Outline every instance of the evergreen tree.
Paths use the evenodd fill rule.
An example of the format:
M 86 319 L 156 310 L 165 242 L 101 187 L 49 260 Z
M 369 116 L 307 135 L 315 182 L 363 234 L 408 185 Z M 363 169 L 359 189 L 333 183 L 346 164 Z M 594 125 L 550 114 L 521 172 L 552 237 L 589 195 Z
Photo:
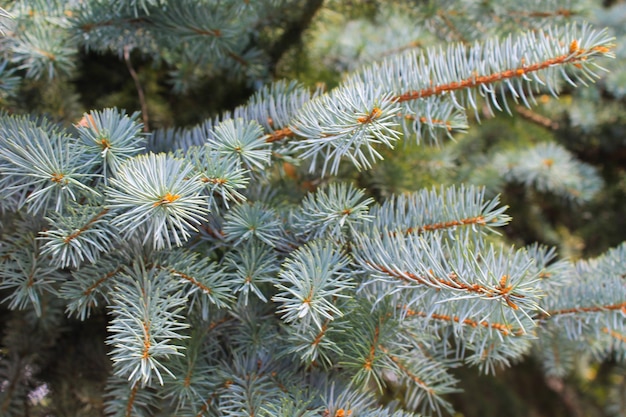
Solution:
M 624 416 L 626 333 L 626 242 L 582 260 L 555 228 L 532 225 L 543 233 L 516 233 L 514 224 L 531 216 L 542 226 L 556 201 L 564 214 L 583 210 L 607 189 L 602 170 L 579 158 L 587 143 L 583 134 L 569 150 L 557 138 L 578 129 L 597 132 L 616 119 L 597 117 L 605 106 L 624 104 L 624 4 L 602 6 L 575 1 L 469 1 L 403 2 L 295 0 L 226 1 L 198 0 L 18 0 L 0 2 L 0 104 L 0 300 L 0 415 L 143 416 L 382 416 L 447 415 L 453 412 L 452 395 L 462 389 L 457 371 L 468 367 L 486 375 L 530 358 L 541 364 L 547 383 L 575 410 L 563 380 L 575 370 L 581 357 L 612 365 L 615 376 L 606 394 L 606 412 Z M 109 107 L 81 112 L 81 100 L 102 81 L 86 67 L 97 53 L 112 67 L 121 61 L 136 92 L 136 113 Z M 537 140 L 531 145 L 510 137 L 488 146 L 489 126 L 508 115 L 515 114 L 555 140 Z M 221 100 L 218 114 L 205 118 L 212 109 L 176 108 L 185 98 L 212 88 L 223 97 L 250 95 L 243 104 L 228 108 L 230 100 Z M 523 193 L 512 219 L 500 196 Z M 170 120 L 189 121 L 196 115 L 206 119 L 191 128 L 169 127 Z M 168 115 L 166 100 L 156 98 L 166 85 L 175 115 Z M 304 73 L 302 82 L 281 79 Z M 565 94 L 567 106 L 552 99 Z

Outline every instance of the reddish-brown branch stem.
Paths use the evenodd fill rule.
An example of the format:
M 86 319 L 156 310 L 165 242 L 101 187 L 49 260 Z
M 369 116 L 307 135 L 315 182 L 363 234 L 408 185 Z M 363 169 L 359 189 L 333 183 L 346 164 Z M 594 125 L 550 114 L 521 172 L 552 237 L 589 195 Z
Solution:
M 484 75 L 475 75 L 470 78 L 459 81 L 436 85 L 420 90 L 407 92 L 393 97 L 391 101 L 396 102 L 402 102 L 409 101 L 469 88 L 473 88 L 481 85 L 488 84 L 509 79 L 522 77 L 526 74 L 543 70 L 556 65 L 569 64 L 580 65 L 579 62 L 586 59 L 585 54 L 589 51 L 578 48 L 578 43 L 574 40 L 570 46 L 570 53 L 561 55 L 554 58 L 537 63 L 490 74 Z M 286 127 L 269 134 L 266 139 L 266 142 L 270 143 L 281 140 L 285 138 L 295 136 L 291 127 Z M 602 53 L 610 51 L 607 47 L 598 46 L 591 49 Z M 437 120 L 431 120 L 430 123 L 442 124 L 448 128 L 450 127 L 448 122 Z M 419 120 L 425 123 L 429 121 L 423 117 Z
M 64 243 L 68 244 L 72 240 L 80 236 L 83 232 L 87 230 L 101 218 L 109 212 L 109 209 L 104 208 L 101 212 L 97 214 L 93 217 L 83 226 L 79 229 L 73 233 L 69 235 L 64 238 Z
M 484 320 L 479 322 L 468 318 L 462 320 L 457 316 L 452 316 L 434 313 L 429 315 L 424 312 L 405 309 L 408 316 L 422 317 L 449 322 L 461 323 L 474 328 L 481 326 L 485 328 L 491 328 L 498 331 L 505 336 L 522 336 L 525 332 L 521 329 L 513 329 L 511 325 L 500 323 L 490 323 Z
M 83 290 L 83 295 L 87 296 L 92 292 L 104 282 L 108 280 L 110 278 L 116 275 L 121 269 L 121 267 L 119 267 L 114 270 L 104 275 L 84 291 Z
M 426 231 L 431 231 L 451 228 L 453 227 L 471 225 L 478 225 L 483 226 L 487 224 L 485 220 L 484 216 L 475 216 L 477 217 L 466 218 L 457 220 L 453 220 L 449 221 L 429 224 L 414 228 L 412 227 L 408 228 L 405 232 L 407 234 L 415 233 L 420 234 Z
M 196 417 L 203 417 L 208 410 L 214 399 L 219 395 L 219 391 L 215 391 L 209 396 L 202 406 L 199 411 L 196 415 Z M 228 387 L 234 382 L 231 380 L 226 380 L 222 385 L 223 390 L 224 389 L 228 389 Z
M 200 35 L 204 35 L 214 37 L 221 37 L 221 31 L 218 29 L 213 30 L 209 29 L 190 28 L 195 33 Z
M 541 320 L 556 316 L 570 314 L 588 313 L 592 313 L 604 311 L 611 311 L 620 310 L 626 315 L 626 302 L 621 303 L 601 306 L 581 307 L 576 307 L 565 309 L 549 311 L 536 317 Z
M 464 44 L 468 44 L 468 42 L 448 17 L 445 11 L 440 10 L 436 13 L 442 20 L 447 28 L 452 32 L 457 39 L 459 41 Z
M 376 347 L 377 349 L 379 337 L 380 328 L 378 325 L 375 327 L 374 338 L 374 339 L 370 347 L 369 353 L 367 358 L 365 359 L 363 367 L 368 371 L 372 371 L 372 366 L 375 359 Z
M 125 45 L 123 51 L 123 56 L 127 67 L 130 74 L 134 81 L 138 96 L 141 108 L 143 124 L 143 132 L 149 132 L 149 123 L 148 108 L 143 89 L 140 81 L 138 75 L 132 65 L 130 57 L 130 45 Z
M 244 67 L 246 67 L 250 64 L 240 55 L 236 54 L 233 52 L 228 52 L 227 55 Z
M 618 340 L 624 343 L 626 343 L 626 335 L 614 330 L 611 330 L 606 327 L 602 329 L 603 332 L 607 334 L 613 338 Z
M 144 348 L 142 354 L 142 359 L 148 359 L 150 355 L 149 354 L 149 349 L 151 348 L 151 344 L 150 331 L 149 323 L 147 322 L 142 321 L 143 328 L 144 332 L 144 342 L 143 340 Z
M 564 8 L 560 8 L 552 12 L 539 11 L 521 12 L 517 12 L 523 16 L 535 17 L 544 18 L 542 17 L 548 18 L 558 16 L 567 17 L 571 17 L 578 14 L 577 12 Z
M 212 294 L 212 289 L 203 284 L 197 280 L 193 277 L 182 272 L 178 271 L 174 269 L 169 269 L 169 272 L 189 282 L 193 285 L 197 287 L 204 292 L 208 294 Z
M 409 378 L 414 382 L 422 387 L 431 394 L 433 394 L 434 390 L 428 386 L 425 382 L 408 369 L 396 356 L 391 354 L 388 349 L 381 345 L 379 345 L 379 349 L 388 356 L 391 361 L 395 363 L 398 368 Z
M 215 178 L 203 177 L 199 180 L 204 183 L 209 183 L 218 185 L 222 185 L 227 183 L 228 182 L 226 179 L 220 178 Z
M 87 33 L 91 32 L 95 28 L 97 28 L 117 25 L 118 24 L 127 23 L 135 25 L 141 24 L 147 21 L 143 18 L 131 18 L 133 19 L 110 20 L 105 21 L 92 24 L 86 24 L 81 26 L 80 28 Z
M 441 286 L 457 290 L 460 290 L 485 296 L 491 298 L 501 297 L 510 307 L 516 310 L 519 308 L 511 299 L 512 297 L 521 298 L 525 297 L 518 294 L 512 293 L 513 286 L 506 284 L 508 277 L 503 275 L 499 284 L 493 288 L 489 288 L 479 284 L 468 284 L 460 281 L 454 272 L 450 274 L 447 279 L 438 277 L 433 274 L 427 277 L 418 275 L 407 271 L 398 271 L 379 265 L 367 262 L 370 267 L 378 271 L 403 281 L 408 282 L 431 286 L 436 285 L 437 287 Z
M 551 119 L 547 117 L 537 113 L 525 107 L 521 106 L 516 106 L 515 109 L 523 118 L 528 120 L 540 126 L 553 130 L 557 130 L 560 125 L 556 122 L 552 121 Z
M 421 48 L 422 46 L 422 42 L 418 41 L 412 41 L 410 42 L 397 48 L 391 49 L 386 51 L 382 54 L 383 58 L 385 56 L 389 56 L 401 53 L 402 52 L 407 50 Z
M 311 344 L 312 346 L 316 346 L 320 343 L 324 336 L 328 328 L 328 326 L 329 320 L 327 319 L 323 325 L 320 331 L 316 336 Z
M 135 382 L 130 392 L 130 393 L 127 404 L 126 409 L 125 417 L 131 417 L 133 413 L 132 412 L 137 392 L 139 388 L 139 383 Z
M 452 131 L 452 126 L 450 122 L 445 120 L 435 119 L 429 119 L 425 117 L 421 116 L 423 117 L 419 117 L 419 121 L 424 124 L 428 124 L 438 126 L 444 128 L 448 131 Z M 398 116 L 400 117 L 404 117 L 405 119 L 410 120 L 414 120 L 418 118 L 412 115 L 406 115 L 402 116 L 401 112 Z
M 275 131 L 268 135 L 268 136 L 265 141 L 268 143 L 270 143 L 278 141 L 288 137 L 291 137 L 295 135 L 291 128 L 289 127 L 285 127 L 285 128 Z
M 222 230 L 213 228 L 209 226 L 205 226 L 207 227 L 203 227 L 203 231 L 204 230 L 212 236 L 216 238 L 224 238 L 225 236 L 225 232 Z
M 231 316 L 227 316 L 219 320 L 213 321 L 210 323 L 207 329 L 209 330 L 207 331 L 211 331 L 213 330 L 222 324 L 223 324 L 233 319 Z
M 475 87 L 481 85 L 519 77 L 525 74 L 539 71 L 555 65 L 559 65 L 569 63 L 574 63 L 582 60 L 581 55 L 586 51 L 577 49 L 575 54 L 565 54 L 537 63 L 486 75 L 476 75 L 463 80 L 433 86 L 417 91 L 411 91 L 395 97 L 394 101 L 401 102 L 423 98 L 463 89 Z

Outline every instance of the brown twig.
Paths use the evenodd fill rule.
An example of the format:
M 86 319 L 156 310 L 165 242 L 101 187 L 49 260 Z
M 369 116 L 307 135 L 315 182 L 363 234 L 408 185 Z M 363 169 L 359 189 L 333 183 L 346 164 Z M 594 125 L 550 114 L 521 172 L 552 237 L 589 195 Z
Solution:
M 553 121 L 549 118 L 533 111 L 525 107 L 521 106 L 516 106 L 515 109 L 519 115 L 525 119 L 530 121 L 538 125 L 546 128 L 552 130 L 558 130 L 559 126 L 558 122 Z
M 575 390 L 560 378 L 555 376 L 547 376 L 545 379 L 546 385 L 559 396 L 563 404 L 568 411 L 570 416 L 575 417 L 582 417 L 584 416 L 578 396 Z
M 298 18 L 285 25 L 284 30 L 281 36 L 271 47 L 268 53 L 274 68 L 284 53 L 292 47 L 300 42 L 304 32 L 310 25 L 317 12 L 322 6 L 324 1 L 322 0 L 307 0 L 301 7 L 301 12 Z
M 130 74 L 134 81 L 138 96 L 141 108 L 143 124 L 143 131 L 148 133 L 149 129 L 149 120 L 147 103 L 146 102 L 144 92 L 142 87 L 137 73 L 133 67 L 130 57 L 130 45 L 125 45 L 123 54 L 125 62 Z

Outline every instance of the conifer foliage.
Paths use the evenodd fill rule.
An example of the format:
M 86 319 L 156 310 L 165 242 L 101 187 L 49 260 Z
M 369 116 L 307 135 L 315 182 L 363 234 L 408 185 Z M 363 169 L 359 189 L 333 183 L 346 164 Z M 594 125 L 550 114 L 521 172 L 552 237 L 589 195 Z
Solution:
M 593 83 L 603 74 L 606 57 L 614 57 L 615 40 L 607 30 L 585 22 L 583 6 L 574 2 L 495 1 L 391 2 L 379 14 L 401 25 L 420 15 L 422 37 L 438 47 L 403 47 L 402 31 L 386 32 L 381 51 L 367 51 L 348 65 L 336 60 L 346 72 L 336 87 L 312 89 L 297 81 L 272 80 L 278 58 L 311 20 L 313 11 L 324 14 L 322 1 L 99 0 L 77 1 L 1 1 L 0 112 L 0 308 L 3 334 L 0 346 L 0 416 L 64 415 L 63 402 L 76 402 L 71 415 L 147 416 L 388 416 L 440 415 L 453 411 L 449 395 L 462 389 L 452 369 L 465 365 L 489 374 L 534 354 L 549 376 L 562 377 L 572 371 L 577 354 L 626 361 L 626 243 L 592 260 L 568 261 L 546 245 L 512 246 L 500 233 L 512 220 L 490 183 L 445 184 L 381 198 L 351 179 L 373 168 L 397 147 L 441 145 L 470 129 L 474 119 L 536 106 L 539 98 Z M 148 114 L 111 108 L 89 110 L 69 127 L 50 116 L 24 112 L 18 104 L 26 87 L 66 80 L 78 71 L 81 52 L 114 53 L 128 65 L 141 97 L 143 93 L 129 54 L 168 69 L 168 83 L 179 94 L 218 74 L 256 87 L 248 102 L 191 128 L 150 128 Z M 603 185 L 598 171 L 558 144 L 540 144 L 524 152 L 502 151 L 489 163 L 499 180 L 558 195 L 577 205 L 591 199 Z M 87 384 L 68 395 L 70 358 L 59 359 L 68 334 L 75 332 L 75 351 L 89 358 L 88 369 L 102 368 Z M 107 334 L 96 342 L 83 340 L 80 323 L 96 326 L 103 322 Z

